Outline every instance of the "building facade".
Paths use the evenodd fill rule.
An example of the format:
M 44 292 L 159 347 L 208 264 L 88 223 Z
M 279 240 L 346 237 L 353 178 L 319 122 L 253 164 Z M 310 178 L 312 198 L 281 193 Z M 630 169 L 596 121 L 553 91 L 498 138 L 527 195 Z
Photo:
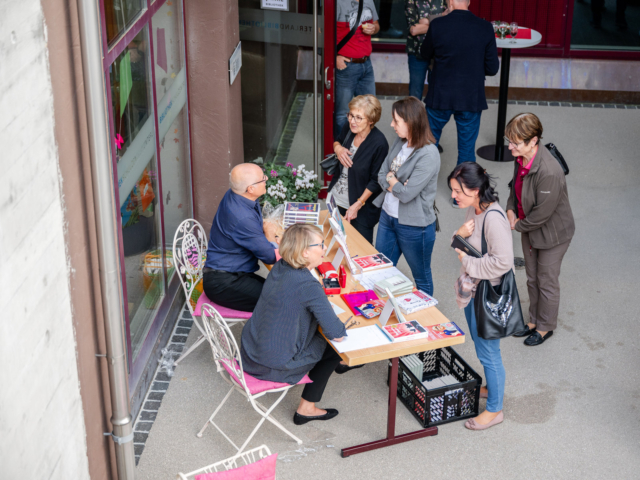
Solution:
M 166 343 L 184 301 L 170 255 L 175 231 L 182 219 L 197 218 L 208 232 L 217 206 L 228 187 L 228 175 L 232 167 L 247 160 L 262 164 L 291 162 L 314 170 L 332 143 L 336 2 L 241 0 L 107 0 L 94 4 L 80 0 L 0 1 L 0 138 L 5 151 L 0 160 L 0 359 L 3 365 L 0 398 L 0 450 L 3 454 L 2 478 L 17 478 L 32 471 L 49 478 L 100 479 L 117 478 L 120 467 L 113 438 L 113 418 L 135 419 L 155 371 L 160 350 Z M 514 20 L 543 31 L 544 44 L 512 60 L 511 93 L 534 98 L 640 104 L 640 6 L 630 0 L 625 10 L 626 30 L 615 23 L 615 2 L 607 2 L 601 30 L 587 35 L 590 10 L 581 2 L 472 1 L 472 10 L 490 20 Z M 376 1 L 384 31 L 374 40 L 374 66 L 380 94 L 406 95 L 408 79 L 404 46 L 403 1 Z M 115 294 L 104 289 L 102 245 L 107 241 L 113 242 L 116 254 L 118 312 L 106 314 Z M 99 99 L 88 95 L 87 36 L 93 34 L 97 40 L 96 60 L 102 80 Z M 125 388 L 115 391 L 110 343 L 116 327 L 124 347 L 122 362 Z M 97 166 L 109 171 L 110 198 L 104 202 L 97 194 Z M 104 148 L 95 145 L 95 111 L 102 112 Z M 121 418 L 112 412 L 117 394 L 124 395 L 128 414 Z M 230 59 L 239 47 L 243 66 L 232 82 Z M 86 5 L 94 6 L 96 28 L 86 28 Z M 113 239 L 101 236 L 105 220 L 113 226 Z

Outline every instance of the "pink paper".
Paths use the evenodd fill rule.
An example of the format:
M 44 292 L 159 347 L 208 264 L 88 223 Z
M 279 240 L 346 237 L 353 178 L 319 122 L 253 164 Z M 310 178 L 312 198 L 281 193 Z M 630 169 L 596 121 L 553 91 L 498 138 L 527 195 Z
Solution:
M 166 51 L 165 28 L 157 28 L 156 57 L 156 61 L 158 66 L 167 72 L 167 56 Z

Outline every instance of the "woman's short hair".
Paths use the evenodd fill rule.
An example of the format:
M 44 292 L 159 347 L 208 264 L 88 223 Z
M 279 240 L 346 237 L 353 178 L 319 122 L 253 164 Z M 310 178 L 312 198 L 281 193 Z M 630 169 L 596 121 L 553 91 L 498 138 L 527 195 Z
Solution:
M 303 256 L 303 252 L 313 243 L 317 243 L 316 238 L 322 239 L 322 234 L 316 226 L 301 224 L 295 224 L 286 229 L 279 245 L 279 252 L 283 260 L 294 268 L 299 269 L 306 267 L 308 263 L 307 259 Z
M 451 179 L 456 179 L 460 184 L 462 190 L 465 195 L 472 196 L 464 190 L 466 189 L 479 190 L 478 194 L 480 201 L 480 209 L 484 211 L 491 203 L 499 201 L 498 193 L 495 190 L 495 183 L 492 176 L 486 173 L 486 171 L 482 166 L 475 162 L 463 162 L 455 167 L 447 179 L 448 185 L 451 190 Z
M 510 140 L 522 141 L 527 143 L 535 137 L 538 137 L 538 144 L 542 138 L 543 128 L 539 118 L 534 113 L 521 113 L 510 120 L 506 126 L 505 131 L 505 136 Z
M 363 111 L 368 121 L 372 123 L 372 128 L 380 119 L 382 110 L 380 102 L 373 94 L 359 95 L 352 99 L 348 106 L 350 110 L 353 109 L 358 109 Z
M 419 149 L 426 145 L 435 144 L 436 141 L 431 131 L 426 111 L 425 106 L 421 101 L 414 97 L 406 97 L 395 102 L 392 107 L 392 114 L 397 115 L 408 125 L 409 133 L 410 146 L 415 149 Z

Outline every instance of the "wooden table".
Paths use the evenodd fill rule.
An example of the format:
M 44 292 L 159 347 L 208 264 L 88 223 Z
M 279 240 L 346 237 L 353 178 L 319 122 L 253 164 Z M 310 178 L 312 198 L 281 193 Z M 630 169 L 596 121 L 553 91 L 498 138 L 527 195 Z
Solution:
M 342 353 L 340 355 L 347 365 L 352 366 L 387 360 L 391 360 L 392 364 L 389 385 L 387 435 L 384 439 L 360 445 L 342 449 L 340 454 L 344 457 L 429 436 L 437 435 L 438 431 L 437 427 L 424 428 L 420 430 L 400 435 L 395 434 L 396 405 L 397 393 L 398 365 L 398 358 L 402 356 L 464 343 L 464 336 L 441 340 L 429 341 L 422 339 L 397 343 Z M 362 256 L 378 253 L 350 224 L 343 220 L 347 237 L 347 243 L 351 256 Z M 422 325 L 426 326 L 444 323 L 450 321 L 435 307 L 431 307 L 404 317 L 408 320 L 416 320 Z M 353 314 L 338 294 L 328 298 L 331 302 L 346 311 L 338 316 L 343 323 Z M 347 283 L 342 293 L 365 290 L 353 277 L 347 267 Z M 357 316 L 360 323 L 356 328 L 360 328 L 378 323 L 377 317 L 372 319 L 366 319 L 361 316 Z M 328 261 L 333 259 L 338 248 L 337 243 L 326 255 Z M 387 324 L 398 323 L 393 313 Z M 320 218 L 321 223 L 326 217 L 329 211 L 322 211 Z M 328 220 L 324 227 L 325 235 L 330 231 Z M 333 233 L 329 233 L 325 242 L 330 241 Z

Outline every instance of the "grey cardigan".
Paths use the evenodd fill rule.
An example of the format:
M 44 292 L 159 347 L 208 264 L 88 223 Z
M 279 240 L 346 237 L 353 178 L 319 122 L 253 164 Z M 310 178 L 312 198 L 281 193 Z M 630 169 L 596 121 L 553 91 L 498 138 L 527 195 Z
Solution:
M 386 191 L 390 186 L 385 177 L 389 172 L 393 159 L 397 156 L 406 140 L 398 137 L 393 144 L 378 174 L 378 181 L 386 195 L 392 194 L 399 199 L 398 220 L 400 224 L 409 226 L 424 227 L 432 224 L 436 219 L 434 205 L 437 189 L 437 180 L 441 162 L 439 153 L 435 144 L 427 145 L 414 151 L 399 169 L 396 175 L 399 182 L 395 184 L 391 192 Z M 375 206 L 379 207 L 383 206 L 385 195 L 380 194 L 373 202 Z

